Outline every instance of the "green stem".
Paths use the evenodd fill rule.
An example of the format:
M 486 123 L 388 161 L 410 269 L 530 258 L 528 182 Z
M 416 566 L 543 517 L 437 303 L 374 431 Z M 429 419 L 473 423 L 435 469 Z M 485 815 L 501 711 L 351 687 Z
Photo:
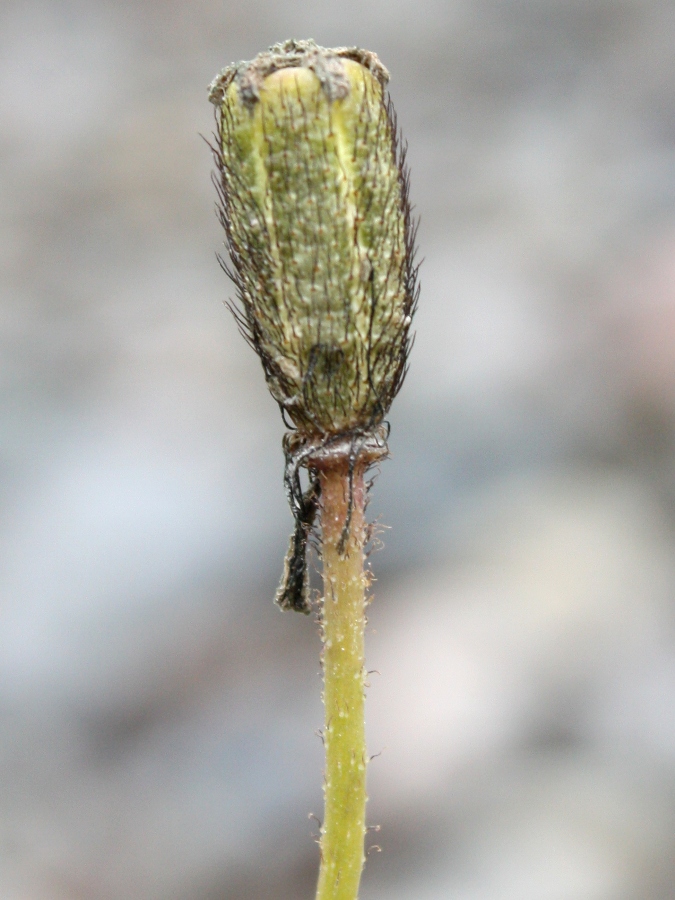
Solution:
M 353 476 L 351 525 L 348 541 L 342 555 L 338 548 L 348 509 L 348 476 L 345 462 L 321 470 L 321 512 L 324 594 L 322 624 L 325 721 L 324 734 L 325 755 L 324 818 L 321 834 L 321 861 L 316 900 L 357 900 L 359 884 L 364 861 L 366 781 L 364 636 L 366 579 L 364 575 L 364 502 L 365 494 L 363 468 L 358 469 Z

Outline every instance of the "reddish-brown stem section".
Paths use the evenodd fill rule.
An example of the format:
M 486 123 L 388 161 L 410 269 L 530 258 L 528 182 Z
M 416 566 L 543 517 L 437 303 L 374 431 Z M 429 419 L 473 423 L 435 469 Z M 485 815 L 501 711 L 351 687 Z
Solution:
M 324 739 L 326 757 L 324 794 L 325 798 L 324 822 L 321 831 L 321 865 L 316 900 L 356 900 L 364 861 L 366 777 L 364 654 L 365 606 L 366 579 L 364 575 L 365 505 L 364 465 L 357 465 L 350 483 L 347 461 L 333 460 L 321 467 L 321 521 L 324 592 L 322 620 L 325 722 Z M 347 540 L 343 542 L 343 529 L 349 517 L 350 525 Z

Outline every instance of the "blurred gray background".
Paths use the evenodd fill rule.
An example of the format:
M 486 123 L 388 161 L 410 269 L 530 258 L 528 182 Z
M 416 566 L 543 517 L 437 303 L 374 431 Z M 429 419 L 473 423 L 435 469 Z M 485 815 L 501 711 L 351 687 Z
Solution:
M 389 529 L 373 562 L 376 579 L 368 639 L 369 697 L 370 794 L 369 820 L 382 826 L 364 876 L 362 900 L 673 900 L 675 887 L 675 5 L 667 0 L 300 0 L 4 1 L 0 8 L 0 379 L 0 897 L 4 900 L 294 900 L 312 897 L 318 857 L 310 811 L 321 816 L 319 640 L 315 623 L 271 605 L 292 520 L 282 490 L 281 423 L 257 362 L 222 304 L 234 292 L 214 260 L 221 243 L 205 143 L 214 125 L 205 87 L 220 68 L 288 37 L 312 37 L 324 45 L 358 44 L 377 51 L 392 73 L 391 92 L 410 146 L 413 199 L 421 216 L 422 290 L 411 372 L 391 414 L 391 459 L 382 466 L 371 510 Z

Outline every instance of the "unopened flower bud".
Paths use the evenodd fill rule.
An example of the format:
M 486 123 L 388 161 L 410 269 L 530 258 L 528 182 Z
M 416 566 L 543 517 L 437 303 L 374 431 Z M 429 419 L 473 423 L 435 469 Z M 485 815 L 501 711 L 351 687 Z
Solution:
M 222 217 L 231 264 L 228 270 L 238 289 L 240 327 L 260 356 L 271 394 L 302 435 L 320 436 L 370 432 L 382 421 L 405 376 L 411 320 L 417 300 L 413 226 L 409 207 L 407 175 L 392 106 L 384 90 L 389 75 L 375 54 L 354 48 L 323 49 L 311 41 L 287 41 L 249 61 L 229 66 L 211 83 L 210 100 L 216 105 L 218 125 L 216 154 Z

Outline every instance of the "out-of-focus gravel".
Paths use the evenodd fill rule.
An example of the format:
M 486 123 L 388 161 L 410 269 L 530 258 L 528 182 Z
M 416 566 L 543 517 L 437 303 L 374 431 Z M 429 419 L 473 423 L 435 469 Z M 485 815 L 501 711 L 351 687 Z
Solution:
M 664 0 L 419 0 L 120 2 L 6 1 L 0 11 L 0 895 L 5 900 L 292 900 L 311 896 L 318 857 L 308 813 L 321 814 L 319 640 L 313 621 L 275 611 L 271 603 L 291 523 L 281 484 L 281 423 L 254 358 L 221 303 L 233 293 L 213 258 L 222 240 L 214 215 L 209 150 L 199 137 L 214 127 L 205 87 L 219 68 L 291 36 L 374 48 L 392 72 L 391 90 L 409 145 L 413 198 L 421 215 L 422 291 L 412 369 L 392 412 L 392 458 L 382 466 L 370 511 L 390 528 L 372 562 L 376 578 L 369 633 L 369 726 L 371 821 L 382 825 L 364 877 L 362 900 L 671 900 L 675 871 L 675 553 L 675 7 Z

